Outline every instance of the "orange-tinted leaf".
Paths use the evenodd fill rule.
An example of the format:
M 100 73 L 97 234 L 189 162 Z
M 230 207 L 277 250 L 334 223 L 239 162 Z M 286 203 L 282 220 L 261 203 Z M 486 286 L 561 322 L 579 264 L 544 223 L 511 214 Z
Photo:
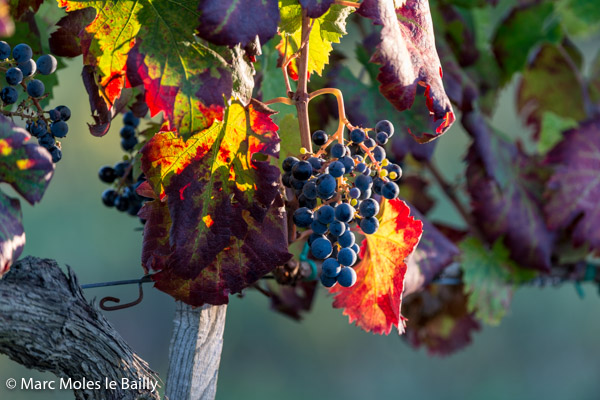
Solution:
M 344 308 L 344 314 L 349 316 L 350 323 L 354 322 L 365 331 L 381 334 L 390 334 L 393 325 L 397 327 L 400 333 L 404 332 L 403 319 L 400 312 L 402 297 L 404 278 L 407 268 L 405 260 L 412 252 L 419 242 L 422 232 L 422 223 L 410 216 L 410 209 L 402 200 L 385 201 L 382 205 L 383 211 L 380 217 L 380 228 L 375 234 L 366 236 L 361 249 L 361 260 L 355 267 L 357 274 L 357 282 L 352 288 L 344 288 L 337 285 L 329 291 L 335 294 L 334 307 L 339 308 Z

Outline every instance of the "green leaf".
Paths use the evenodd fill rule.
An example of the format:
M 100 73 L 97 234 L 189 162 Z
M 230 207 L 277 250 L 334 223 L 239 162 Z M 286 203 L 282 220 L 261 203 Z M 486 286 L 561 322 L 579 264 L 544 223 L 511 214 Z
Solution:
M 353 8 L 339 5 L 332 5 L 327 12 L 320 17 L 310 21 L 314 21 L 309 40 L 308 72 L 309 74 L 314 72 L 321 76 L 324 67 L 328 62 L 333 43 L 339 43 L 341 37 L 347 34 L 346 27 L 346 19 L 353 12 Z M 287 57 L 299 50 L 301 43 L 302 10 L 300 5 L 297 0 L 280 0 L 281 19 L 279 27 L 280 31 L 281 41 L 278 47 L 279 51 Z
M 513 292 L 517 284 L 534 278 L 536 274 L 534 271 L 523 269 L 517 266 L 509 257 L 509 250 L 502 244 L 501 240 L 496 241 L 491 249 L 487 249 L 483 243 L 475 238 L 469 237 L 460 243 L 459 247 L 462 252 L 461 259 L 461 265 L 463 272 L 463 280 L 465 287 L 465 293 L 469 294 L 468 308 L 469 312 L 475 312 L 476 317 L 490 325 L 498 325 L 506 313 L 511 301 Z
M 279 132 L 278 132 L 281 142 L 279 156 L 276 165 L 281 168 L 282 161 L 289 156 L 296 156 L 298 155 L 301 144 L 298 120 L 294 114 L 288 114 L 283 117 L 279 123 Z M 273 159 L 274 163 L 275 159 Z
M 556 14 L 560 17 L 562 25 L 570 35 L 579 36 L 589 36 L 597 32 L 600 28 L 600 8 L 596 2 L 588 0 L 560 0 L 556 2 Z
M 537 149 L 540 154 L 544 155 L 559 142 L 562 140 L 563 136 L 562 132 L 577 126 L 577 121 L 571 118 L 564 118 L 549 111 L 543 114 L 541 123 L 540 136 L 537 145 Z
M 545 42 L 558 43 L 562 37 L 560 26 L 553 13 L 554 7 L 551 2 L 541 2 L 516 6 L 498 26 L 493 42 L 493 50 L 502 69 L 503 74 L 502 79 L 504 83 L 509 82 L 513 74 L 521 70 L 525 66 L 529 52 L 540 43 Z

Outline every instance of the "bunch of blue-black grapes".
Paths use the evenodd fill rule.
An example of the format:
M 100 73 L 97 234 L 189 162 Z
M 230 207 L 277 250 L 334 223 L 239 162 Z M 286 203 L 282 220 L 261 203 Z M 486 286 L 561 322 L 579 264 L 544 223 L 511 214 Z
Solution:
M 105 206 L 110 207 L 114 207 L 119 211 L 128 213 L 129 215 L 136 216 L 143 204 L 148 199 L 139 195 L 136 191 L 140 184 L 146 180 L 144 175 L 142 174 L 134 180 L 132 161 L 128 160 L 116 163 L 114 167 L 108 166 L 101 167 L 99 171 L 99 177 L 102 182 L 114 185 L 102 193 L 102 201 Z M 121 146 L 126 151 L 131 151 L 138 142 L 136 135 L 136 131 L 140 121 L 131 110 L 124 114 L 123 121 L 124 125 L 120 132 L 121 138 Z
M 18 116 L 26 120 L 26 128 L 31 135 L 38 138 L 38 143 L 49 151 L 55 164 L 62 159 L 61 144 L 55 138 L 64 138 L 68 132 L 67 122 L 71 115 L 70 109 L 63 105 L 44 113 L 38 101 L 46 96 L 43 82 L 35 78 L 36 74 L 47 75 L 54 73 L 57 67 L 57 61 L 53 56 L 48 54 L 40 56 L 35 62 L 32 58 L 33 54 L 31 47 L 23 43 L 16 45 L 13 50 L 8 43 L 0 40 L 0 69 L 5 71 L 5 78 L 7 85 L 0 90 L 0 98 L 2 102 L 3 114 L 11 116 Z M 16 111 L 8 111 L 3 109 L 18 102 L 19 96 L 19 87 L 28 95 L 17 107 Z
M 355 236 L 351 229 L 352 224 L 358 225 L 364 234 L 373 234 L 379 229 L 379 222 L 377 218 L 380 208 L 378 198 L 394 199 L 398 197 L 399 188 L 396 182 L 402 175 L 401 167 L 388 161 L 384 146 L 395 131 L 390 121 L 382 120 L 377 123 L 374 129 L 353 128 L 349 139 L 330 137 L 322 130 L 315 131 L 312 135 L 312 142 L 321 148 L 316 152 L 310 153 L 303 148 L 299 157 L 288 157 L 283 162 L 282 184 L 294 191 L 299 206 L 293 215 L 294 224 L 299 228 L 305 228 L 313 230 L 308 239 L 312 255 L 317 259 L 323 260 L 320 280 L 325 287 L 332 287 L 337 283 L 345 287 L 351 287 L 356 283 L 357 275 L 352 267 L 357 261 L 359 249 Z

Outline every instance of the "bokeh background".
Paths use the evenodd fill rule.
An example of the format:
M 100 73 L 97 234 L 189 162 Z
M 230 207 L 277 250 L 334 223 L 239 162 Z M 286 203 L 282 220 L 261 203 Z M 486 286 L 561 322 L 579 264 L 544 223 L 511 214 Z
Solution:
M 600 300 L 597 287 L 584 285 L 585 297 L 580 298 L 572 284 L 556 288 L 523 288 L 517 291 L 508 315 L 499 327 L 486 327 L 475 335 L 472 345 L 448 358 L 431 357 L 423 350 L 414 350 L 395 332 L 386 337 L 369 334 L 351 325 L 341 311 L 331 307 L 332 298 L 320 289 L 312 311 L 300 324 L 270 310 L 268 299 L 254 291 L 248 291 L 243 299 L 232 297 L 228 309 L 217 399 L 375 399 L 402 398 L 425 399 L 497 399 L 592 400 L 600 398 Z M 70 265 L 82 284 L 140 277 L 141 225 L 138 220 L 101 205 L 100 194 L 107 187 L 97 179 L 98 167 L 120 161 L 119 120 L 105 138 L 95 138 L 88 133 L 86 125 L 91 119 L 86 94 L 80 78 L 82 59 L 67 60 L 68 68 L 59 71 L 60 86 L 56 89 L 51 106 L 67 104 L 73 112 L 69 135 L 64 141 L 64 158 L 57 166 L 54 178 L 41 204 L 35 206 L 23 205 L 27 242 L 24 254 L 56 259 L 63 266 Z M 168 350 L 174 306 L 172 298 L 146 285 L 144 302 L 134 308 L 104 314 L 131 345 L 164 379 L 167 371 Z M 59 400 L 74 399 L 71 391 L 8 391 L 3 384 L 9 378 L 56 379 L 53 375 L 29 370 L 0 354 L 0 399 L 21 400 L 30 399 Z M 457 123 L 438 143 L 435 159 L 450 181 L 458 176 L 469 141 Z M 512 136 L 528 137 L 513 108 L 514 86 L 509 85 L 502 94 L 501 104 L 494 117 L 495 126 Z M 137 297 L 137 287 L 86 289 L 87 298 L 92 300 L 111 295 L 127 300 Z M 431 217 L 450 223 L 461 223 L 453 209 L 439 201 Z M 577 43 L 589 63 L 598 50 L 598 40 Z M 433 188 L 432 195 L 440 199 L 441 193 Z

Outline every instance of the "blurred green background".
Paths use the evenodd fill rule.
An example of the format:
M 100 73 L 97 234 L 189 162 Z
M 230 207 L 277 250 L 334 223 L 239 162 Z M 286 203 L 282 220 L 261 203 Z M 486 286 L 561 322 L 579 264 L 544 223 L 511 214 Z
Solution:
M 524 288 L 516 292 L 510 312 L 498 328 L 486 327 L 474 337 L 473 344 L 457 354 L 445 358 L 429 357 L 424 350 L 414 351 L 395 333 L 385 337 L 368 334 L 349 324 L 341 310 L 331 308 L 332 298 L 320 290 L 311 313 L 300 324 L 270 311 L 267 299 L 253 290 L 242 299 L 232 296 L 228 311 L 217 399 L 367 399 L 400 398 L 435 399 L 600 399 L 600 318 L 600 299 L 594 286 L 585 286 L 586 296 L 581 300 L 571 284 L 560 288 Z M 56 259 L 63 266 L 70 265 L 83 283 L 136 278 L 143 274 L 139 261 L 142 237 L 138 220 L 101 205 L 100 194 L 107 187 L 97 179 L 97 170 L 101 165 L 114 164 L 121 154 L 118 135 L 120 120 L 105 138 L 95 138 L 89 134 L 85 123 L 91 121 L 87 97 L 80 79 L 81 62 L 80 58 L 68 61 L 68 68 L 59 71 L 60 84 L 50 105 L 67 104 L 73 111 L 69 134 L 63 143 L 64 157 L 41 204 L 32 207 L 23 205 L 27 242 L 24 254 Z M 142 304 L 127 310 L 106 313 L 107 317 L 130 344 L 162 377 L 166 377 L 168 350 L 174 306 L 172 298 L 146 285 L 146 296 Z M 0 399 L 74 399 L 70 391 L 8 391 L 3 384 L 9 378 L 55 379 L 53 375 L 26 369 L 4 356 L 0 356 Z M 435 159 L 450 180 L 457 178 L 469 140 L 457 124 L 438 143 Z M 508 87 L 502 94 L 502 104 L 494 118 L 497 127 L 514 136 L 527 136 L 512 106 L 514 87 Z M 113 295 L 126 300 L 137 295 L 135 286 L 116 288 L 88 289 L 85 294 L 91 300 Z M 455 211 L 439 202 L 432 216 L 451 223 L 459 223 Z M 588 58 L 594 56 L 597 46 L 592 41 L 579 44 Z M 441 193 L 434 188 L 433 195 L 439 197 Z

